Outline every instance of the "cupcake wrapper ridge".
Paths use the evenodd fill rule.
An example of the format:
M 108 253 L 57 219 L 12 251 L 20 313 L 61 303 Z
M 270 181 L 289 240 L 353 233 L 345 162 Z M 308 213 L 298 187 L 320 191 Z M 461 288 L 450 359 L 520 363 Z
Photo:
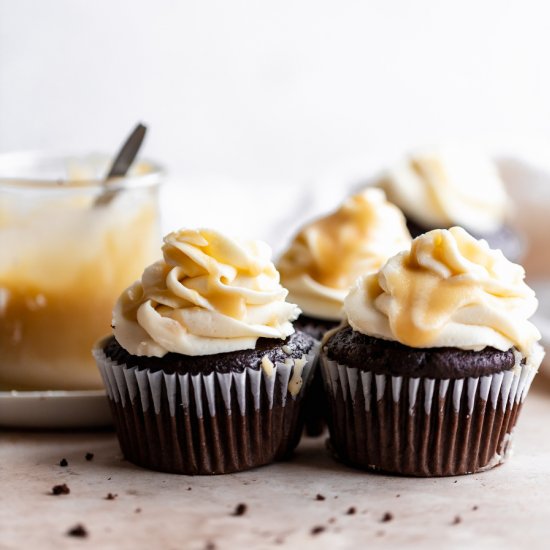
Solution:
M 100 343 L 93 352 L 105 385 L 122 451 L 125 457 L 132 462 L 151 469 L 184 474 L 218 474 L 234 472 L 262 465 L 289 456 L 298 443 L 302 426 L 301 401 L 313 374 L 316 347 L 300 360 L 289 359 L 284 363 L 275 363 L 271 372 L 247 367 L 241 372 L 198 374 L 179 374 L 127 366 L 110 360 L 103 351 Z
M 472 473 L 491 468 L 503 462 L 511 446 L 512 432 L 524 399 L 537 372 L 520 364 L 521 358 L 518 353 L 515 367 L 511 370 L 477 378 L 453 379 L 412 378 L 371 373 L 340 364 L 325 357 L 321 357 L 321 368 L 330 404 L 330 417 L 331 447 L 339 459 L 357 467 L 413 476 L 448 476 Z

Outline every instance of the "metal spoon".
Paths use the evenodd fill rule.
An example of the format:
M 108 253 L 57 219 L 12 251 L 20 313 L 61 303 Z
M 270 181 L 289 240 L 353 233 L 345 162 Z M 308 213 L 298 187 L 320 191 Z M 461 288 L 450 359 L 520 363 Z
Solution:
M 108 188 L 113 179 L 125 176 L 135 159 L 142 145 L 147 129 L 143 124 L 139 123 L 128 137 L 117 154 L 104 180 L 104 191 L 94 200 L 94 207 L 106 206 L 112 201 L 118 192 L 118 189 L 112 190 Z

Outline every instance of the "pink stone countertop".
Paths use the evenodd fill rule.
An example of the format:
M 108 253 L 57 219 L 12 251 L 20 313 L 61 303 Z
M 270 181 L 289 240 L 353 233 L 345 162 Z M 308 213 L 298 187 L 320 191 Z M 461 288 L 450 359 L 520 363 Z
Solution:
M 237 474 L 214 477 L 177 476 L 143 470 L 123 460 L 113 432 L 33 432 L 3 431 L 0 436 L 0 549 L 62 549 L 69 548 L 164 549 L 325 548 L 329 549 L 417 547 L 422 548 L 548 548 L 550 521 L 550 389 L 542 376 L 526 401 L 515 439 L 515 454 L 507 464 L 484 474 L 438 479 L 412 479 L 364 473 L 338 464 L 325 452 L 323 439 L 303 440 L 295 460 Z M 69 537 L 66 531 L 81 522 L 89 533 L 86 538 Z M 52 485 L 67 483 L 70 495 L 51 496 Z M 248 507 L 242 516 L 231 515 L 240 502 Z M 95 453 L 92 461 L 84 459 L 87 452 Z M 383 523 L 382 519 L 387 511 L 393 518 Z M 58 466 L 63 457 L 69 462 L 67 467 Z M 117 494 L 115 500 L 106 500 L 107 493 Z M 324 528 L 317 534 L 311 533 L 315 527 Z M 325 500 L 316 500 L 317 493 Z

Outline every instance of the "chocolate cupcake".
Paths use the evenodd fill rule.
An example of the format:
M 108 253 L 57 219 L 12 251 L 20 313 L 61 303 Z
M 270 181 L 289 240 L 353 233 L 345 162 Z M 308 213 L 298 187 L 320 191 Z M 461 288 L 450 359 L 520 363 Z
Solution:
M 378 272 L 360 277 L 344 301 L 348 324 L 326 336 L 321 354 L 321 368 L 330 404 L 329 426 L 331 447 L 339 459 L 355 467 L 411 476 L 445 476 L 472 473 L 489 469 L 503 462 L 510 448 L 514 427 L 523 402 L 544 355 L 538 330 L 528 320 L 538 305 L 532 290 L 525 284 L 523 268 L 508 261 L 500 251 L 490 249 L 485 241 L 477 241 L 461 228 L 447 230 L 434 230 L 414 239 L 410 250 L 392 257 Z
M 446 229 L 456 225 L 463 227 L 478 239 L 485 239 L 492 248 L 500 249 L 512 261 L 520 261 L 523 245 L 521 237 L 509 224 L 510 204 L 504 185 L 495 165 L 478 151 L 465 148 L 441 147 L 416 151 L 407 158 L 388 169 L 381 177 L 377 184 L 386 191 L 389 200 L 402 209 L 407 219 L 407 224 L 413 238 L 436 228 Z
M 145 270 L 141 279 L 123 293 L 116 304 L 113 315 L 114 334 L 100 341 L 94 351 L 107 391 L 119 440 L 124 456 L 133 463 L 151 469 L 180 474 L 221 474 L 244 470 L 289 457 L 299 440 L 303 424 L 302 401 L 313 372 L 316 343 L 311 336 L 294 330 L 292 323 L 300 313 L 298 307 L 285 301 L 287 292 L 279 283 L 279 275 L 270 259 L 270 249 L 262 243 L 231 240 L 214 231 L 201 229 L 176 231 L 164 238 L 163 258 Z
M 289 289 L 289 299 L 297 304 L 303 312 L 294 324 L 320 341 L 327 331 L 339 325 L 342 320 L 344 299 L 350 287 L 359 275 L 377 270 L 389 257 L 410 245 L 411 238 L 407 230 L 404 217 L 397 207 L 387 201 L 383 192 L 379 189 L 371 188 L 349 198 L 334 212 L 307 224 L 300 230 L 278 262 L 282 284 Z M 308 399 L 307 410 L 309 435 L 320 435 L 324 425 L 319 414 L 326 408 L 321 377 L 317 373 Z

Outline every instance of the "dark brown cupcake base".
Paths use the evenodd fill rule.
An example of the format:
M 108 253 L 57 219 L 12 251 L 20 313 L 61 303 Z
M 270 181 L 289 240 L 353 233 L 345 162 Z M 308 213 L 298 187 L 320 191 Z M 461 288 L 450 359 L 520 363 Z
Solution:
M 294 325 L 297 331 L 302 331 L 316 339 L 317 341 L 321 341 L 326 332 L 339 326 L 341 322 L 332 320 L 325 320 L 301 314 L 294 323 Z
M 502 375 L 502 384 L 498 386 L 498 380 L 493 380 L 493 395 L 490 390 L 484 400 L 481 395 L 480 379 L 444 380 L 417 379 L 418 384 L 412 400 L 409 384 L 413 379 L 357 372 L 357 379 L 352 369 L 323 360 L 322 368 L 329 399 L 330 448 L 339 460 L 355 467 L 400 475 L 417 476 L 453 476 L 477 472 L 492 468 L 505 460 L 522 402 L 530 383 L 529 374 L 518 375 L 511 372 Z
M 309 437 L 318 437 L 324 434 L 327 426 L 326 419 L 326 413 L 328 406 L 325 394 L 320 370 L 316 369 L 304 406 L 305 410 L 305 434 Z M 295 329 L 305 332 L 320 342 L 327 331 L 336 328 L 341 321 L 327 320 L 320 319 L 301 314 L 294 323 Z
M 211 373 L 207 375 L 186 373 L 170 373 L 120 364 L 106 356 L 101 345 L 93 351 L 104 380 L 120 445 L 125 458 L 137 465 L 154 470 L 180 474 L 196 475 L 233 473 L 289 458 L 299 441 L 303 427 L 303 398 L 313 375 L 316 346 L 311 347 L 308 353 L 299 359 L 288 358 L 285 363 L 276 362 L 272 370 L 248 367 L 239 372 Z
M 300 397 L 295 401 L 289 398 L 284 406 L 278 398 L 272 408 L 254 409 L 248 395 L 246 407 L 250 412 L 243 416 L 239 412 L 231 414 L 223 407 L 223 402 L 218 403 L 220 412 L 213 417 L 207 413 L 198 418 L 193 402 L 188 410 L 178 405 L 175 416 L 170 415 L 167 399 L 163 397 L 160 413 L 156 414 L 152 406 L 145 412 L 139 407 L 125 406 L 120 402 L 109 400 L 122 452 L 126 459 L 135 464 L 149 469 L 172 473 L 192 475 L 221 474 L 232 473 L 261 466 L 275 461 L 289 458 L 299 441 L 303 420 L 300 410 Z M 276 393 L 280 393 L 280 388 L 276 388 Z

